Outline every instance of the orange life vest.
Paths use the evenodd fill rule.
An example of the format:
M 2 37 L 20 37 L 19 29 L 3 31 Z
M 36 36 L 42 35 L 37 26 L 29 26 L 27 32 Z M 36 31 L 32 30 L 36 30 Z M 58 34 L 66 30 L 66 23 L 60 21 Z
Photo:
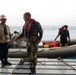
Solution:
M 51 42 L 50 45 L 50 47 L 58 47 L 60 45 L 58 43 L 54 41 L 55 42 Z

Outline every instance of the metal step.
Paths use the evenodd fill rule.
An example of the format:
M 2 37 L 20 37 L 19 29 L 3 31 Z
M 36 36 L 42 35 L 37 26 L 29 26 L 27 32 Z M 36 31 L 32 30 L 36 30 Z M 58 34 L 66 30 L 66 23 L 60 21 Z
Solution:
M 76 59 L 59 59 L 61 60 L 55 59 L 42 58 L 38 58 L 38 60 L 36 68 L 36 75 L 76 75 Z M 8 61 L 9 61 L 14 65 L 10 66 L 6 66 L 5 68 L 1 68 L 1 61 L 0 64 L 0 75 L 31 75 L 30 66 L 30 62 L 26 60 L 25 61 L 21 61 L 24 59 L 18 58 L 9 58 Z

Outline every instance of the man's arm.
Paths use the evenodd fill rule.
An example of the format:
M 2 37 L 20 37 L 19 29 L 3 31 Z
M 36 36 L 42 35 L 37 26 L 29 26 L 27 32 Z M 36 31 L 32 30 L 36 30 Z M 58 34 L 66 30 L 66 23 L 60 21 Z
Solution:
M 38 32 L 39 36 L 38 37 L 38 41 L 41 41 L 43 34 L 43 30 L 40 24 L 41 23 L 37 23 L 38 27 Z
M 58 34 L 55 39 L 55 42 L 59 36 L 60 34 L 61 36 L 61 30 L 59 30 Z
M 16 41 L 24 36 L 24 29 L 23 27 L 22 32 L 19 36 L 14 39 L 14 41 Z
M 70 43 L 70 35 L 68 30 L 68 39 Z
M 69 43 L 70 41 L 70 37 L 68 37 Z
M 7 24 L 6 27 L 8 35 L 8 42 L 11 42 L 11 37 L 10 28 Z
M 24 35 L 24 29 L 23 27 L 22 32 L 17 38 L 19 39 L 23 37 Z
M 58 34 L 55 39 L 55 42 L 56 40 L 59 36 L 59 34 Z

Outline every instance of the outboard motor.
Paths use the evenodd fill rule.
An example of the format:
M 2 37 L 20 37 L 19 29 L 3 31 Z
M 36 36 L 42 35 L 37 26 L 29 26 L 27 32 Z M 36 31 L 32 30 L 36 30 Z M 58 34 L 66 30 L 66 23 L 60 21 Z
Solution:
M 17 43 L 15 41 L 14 43 L 14 38 L 18 37 L 20 34 L 19 32 L 15 31 L 14 32 L 11 37 L 13 47 L 15 48 Z
M 15 30 L 11 37 L 11 40 L 14 40 L 15 37 L 19 36 L 20 33 L 16 31 Z

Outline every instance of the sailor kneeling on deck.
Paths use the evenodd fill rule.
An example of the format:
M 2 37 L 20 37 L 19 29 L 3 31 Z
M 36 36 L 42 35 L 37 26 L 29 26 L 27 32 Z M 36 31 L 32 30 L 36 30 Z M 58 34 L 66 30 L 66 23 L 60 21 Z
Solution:
M 1 63 L 2 67 L 5 67 L 7 65 L 13 65 L 11 63 L 7 61 L 8 57 L 8 45 L 10 44 L 8 44 L 10 41 L 10 31 L 9 26 L 8 26 L 5 24 L 7 19 L 5 16 L 6 15 L 1 15 L 0 18 L 1 23 L 0 24 L 0 55 Z
M 31 14 L 28 12 L 26 12 L 26 14 L 25 12 L 23 16 L 25 23 L 23 27 L 22 34 L 18 37 L 13 40 L 17 41 L 17 39 L 19 39 L 24 36 L 25 36 L 26 40 L 26 45 L 28 57 L 29 57 L 33 68 L 35 68 L 37 63 L 37 56 L 38 44 L 41 40 L 42 39 L 43 31 L 41 26 L 39 22 L 38 22 L 33 19 L 31 19 Z

